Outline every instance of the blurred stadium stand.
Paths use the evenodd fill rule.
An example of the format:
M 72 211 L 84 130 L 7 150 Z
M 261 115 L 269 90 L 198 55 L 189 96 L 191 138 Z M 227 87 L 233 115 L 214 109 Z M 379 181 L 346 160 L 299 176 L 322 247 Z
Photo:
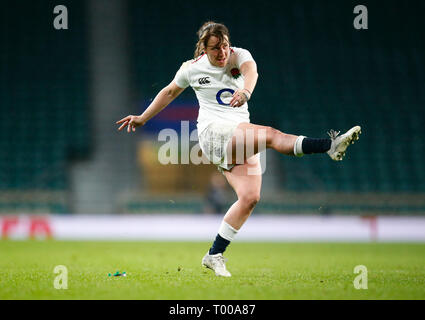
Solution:
M 91 148 L 91 137 L 89 123 L 90 114 L 88 102 L 88 68 L 84 2 L 73 2 L 73 15 L 69 22 L 72 27 L 72 31 L 59 32 L 53 28 L 53 9 L 55 5 L 52 1 L 10 1 L 2 4 L 0 40 L 1 45 L 0 100 L 1 123 L 0 154 L 0 212 L 68 212 L 69 177 L 68 172 L 69 161 L 88 156 Z
M 423 36 L 425 3 L 420 1 L 368 1 L 363 3 L 369 9 L 369 29 L 360 31 L 353 29 L 353 7 L 358 4 L 351 1 L 261 1 L 242 7 L 236 5 L 225 8 L 202 2 L 153 2 L 127 0 L 128 56 L 121 57 L 131 62 L 132 106 L 122 106 L 122 115 L 142 112 L 160 89 L 171 81 L 182 62 L 192 58 L 196 40 L 196 31 L 203 22 L 212 19 L 225 24 L 230 28 L 232 45 L 249 49 L 257 61 L 260 77 L 250 104 L 251 122 L 275 127 L 285 132 L 324 138 L 329 128 L 343 131 L 354 125 L 361 124 L 363 133 L 359 142 L 352 146 L 343 162 L 336 163 L 321 155 L 307 156 L 300 159 L 268 153 L 262 200 L 254 212 L 276 213 L 425 214 L 425 129 L 423 125 L 425 98 L 425 42 Z M 89 120 L 93 115 L 88 88 L 90 84 L 86 15 L 89 7 L 78 1 L 69 2 L 71 30 L 59 33 L 51 27 L 53 2 L 17 1 L 1 12 L 2 24 L 0 39 L 3 44 L 0 55 L 2 63 L 0 94 L 1 101 L 0 212 L 29 211 L 72 212 L 73 189 L 69 180 L 69 165 L 84 156 L 96 166 L 98 160 L 89 158 L 95 147 L 92 127 Z M 204 193 L 214 166 L 173 165 L 165 168 L 153 159 L 159 146 L 155 135 L 169 120 L 181 121 L 177 112 L 161 119 L 147 133 L 141 130 L 134 145 L 141 174 L 137 171 L 132 178 L 140 181 L 143 187 L 108 198 L 116 212 L 128 213 L 149 212 L 201 212 L 203 207 Z M 189 87 L 169 108 L 179 108 L 182 100 L 186 111 L 197 106 L 194 93 Z M 108 170 L 120 171 L 127 164 L 114 160 Z M 118 142 L 126 139 L 128 135 L 121 135 Z M 229 204 L 234 195 L 229 191 Z M 120 180 L 116 189 L 124 186 Z M 110 131 L 116 130 L 111 122 Z

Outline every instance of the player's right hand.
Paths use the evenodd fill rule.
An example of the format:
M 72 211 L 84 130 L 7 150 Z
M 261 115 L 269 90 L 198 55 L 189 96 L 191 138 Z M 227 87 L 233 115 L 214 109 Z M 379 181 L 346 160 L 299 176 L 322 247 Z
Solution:
M 141 116 L 129 115 L 116 122 L 116 124 L 121 124 L 121 126 L 117 129 L 120 131 L 126 127 L 127 125 L 127 132 L 130 132 L 131 129 L 134 133 L 136 128 L 137 127 L 142 126 L 146 123 L 142 120 L 142 117 Z

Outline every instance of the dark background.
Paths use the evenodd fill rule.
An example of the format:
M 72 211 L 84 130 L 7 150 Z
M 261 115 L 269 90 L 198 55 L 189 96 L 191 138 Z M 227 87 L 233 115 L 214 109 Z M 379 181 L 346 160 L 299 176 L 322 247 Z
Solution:
M 425 5 L 423 1 L 260 1 L 243 4 L 232 2 L 121 1 L 117 13 L 109 9 L 102 19 L 92 20 L 97 7 L 109 6 L 107 1 L 25 1 L 2 1 L 0 13 L 0 212 L 35 211 L 62 213 L 75 213 L 79 181 L 70 169 L 75 163 L 91 163 L 96 167 L 98 147 L 96 124 L 103 122 L 99 114 L 109 114 L 115 120 L 130 113 L 141 113 L 158 91 L 172 80 L 181 63 L 192 58 L 198 29 L 207 19 L 223 23 L 230 29 L 232 45 L 248 49 L 258 64 L 259 80 L 249 105 L 252 123 L 274 126 L 284 132 L 324 138 L 329 129 L 345 131 L 355 125 L 362 125 L 361 140 L 351 147 L 344 162 L 336 163 L 320 155 L 302 158 L 282 157 L 274 163 L 273 175 L 280 179 L 277 193 L 340 193 L 365 196 L 370 210 L 378 202 L 379 213 L 423 213 L 425 185 L 424 139 L 425 67 L 424 19 Z M 93 92 L 97 82 L 96 71 L 119 65 L 116 59 L 94 60 L 100 43 L 114 49 L 115 43 L 123 48 L 116 56 L 126 72 L 118 74 L 111 72 L 110 77 L 127 88 L 125 104 L 115 105 L 115 109 L 100 105 Z M 168 121 L 188 119 L 195 122 L 197 106 L 194 92 L 189 88 L 163 113 L 149 133 L 171 125 Z M 53 8 L 60 4 L 68 8 L 69 30 L 53 29 Z M 368 30 L 357 30 L 353 27 L 354 7 L 361 4 L 368 8 Z M 141 182 L 132 189 L 147 195 L 150 188 L 145 179 L 146 171 L 142 167 L 130 176 Z M 114 159 L 104 172 L 122 172 L 127 163 Z M 92 32 L 94 22 L 102 30 L 108 30 L 101 40 Z M 118 195 L 110 190 L 117 198 L 111 199 L 113 212 L 120 211 Z M 350 206 L 359 209 L 365 202 L 352 201 Z M 112 145 L 105 154 L 122 153 Z M 381 199 L 384 193 L 388 199 L 401 199 L 395 204 Z M 113 26 L 111 21 L 119 21 L 120 30 Z M 110 121 L 111 134 L 116 134 L 114 124 Z M 109 184 L 125 184 L 112 178 Z M 87 182 L 85 188 L 99 191 Z M 103 89 L 105 93 L 114 94 L 114 90 Z M 144 139 L 141 131 L 137 139 Z

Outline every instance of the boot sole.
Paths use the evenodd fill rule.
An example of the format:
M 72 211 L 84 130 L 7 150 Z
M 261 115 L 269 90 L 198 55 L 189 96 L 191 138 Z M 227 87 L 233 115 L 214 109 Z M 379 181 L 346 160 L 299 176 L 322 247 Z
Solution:
M 354 144 L 355 141 L 359 140 L 359 137 L 361 133 L 361 127 L 359 126 L 357 126 L 352 129 L 354 131 L 350 134 L 352 135 L 347 136 L 346 141 L 340 143 L 345 145 L 345 147 L 344 151 L 341 151 L 337 152 L 335 161 L 339 161 L 343 160 L 344 156 L 345 156 L 346 150 L 350 144 Z

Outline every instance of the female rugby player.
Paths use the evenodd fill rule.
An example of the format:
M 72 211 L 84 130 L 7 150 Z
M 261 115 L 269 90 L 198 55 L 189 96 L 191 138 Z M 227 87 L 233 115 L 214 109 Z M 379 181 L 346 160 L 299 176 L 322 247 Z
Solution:
M 284 133 L 274 128 L 250 123 L 247 103 L 253 94 L 258 77 L 256 62 L 248 50 L 231 46 L 229 30 L 222 24 L 208 21 L 199 30 L 194 59 L 184 62 L 171 82 L 159 92 L 146 110 L 140 115 L 129 115 L 116 122 L 121 130 L 126 127 L 128 132 L 134 131 L 138 127 L 142 126 L 179 96 L 189 85 L 194 90 L 199 103 L 199 110 L 197 125 L 200 147 L 209 160 L 216 164 L 236 193 L 238 199 L 228 210 L 223 219 L 213 244 L 202 260 L 203 265 L 213 270 L 217 276 L 231 277 L 227 270 L 223 253 L 249 216 L 260 199 L 262 176 L 258 153 L 268 147 L 286 155 L 299 156 L 316 153 L 327 153 L 332 160 L 338 161 L 342 160 L 349 145 L 359 138 L 361 131 L 360 126 L 355 126 L 342 135 L 332 130 L 329 132 L 330 138 L 323 139 L 300 136 Z

